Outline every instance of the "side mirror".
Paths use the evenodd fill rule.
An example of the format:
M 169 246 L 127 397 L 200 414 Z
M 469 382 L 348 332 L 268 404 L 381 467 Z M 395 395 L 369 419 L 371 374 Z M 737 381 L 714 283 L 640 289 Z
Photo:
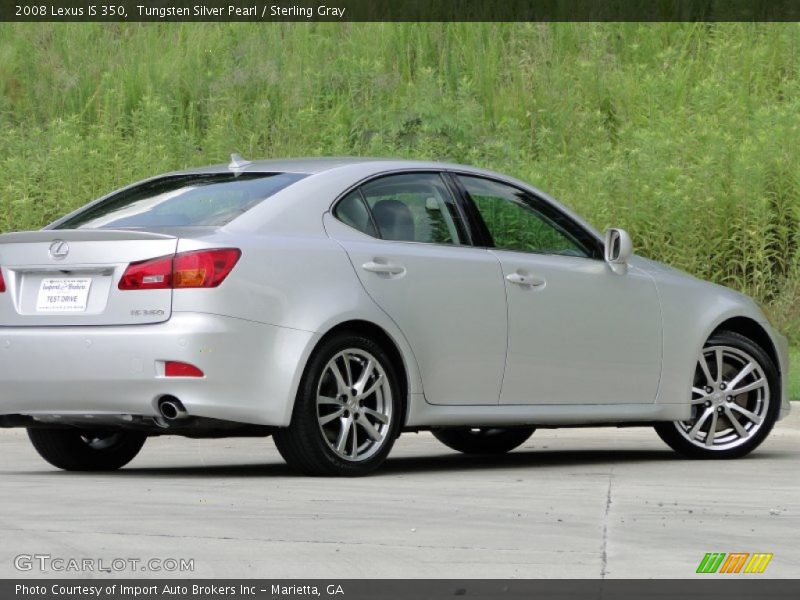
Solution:
M 605 236 L 605 243 L 604 254 L 605 260 L 615 272 L 624 273 L 627 269 L 627 264 L 628 260 L 632 254 L 632 242 L 628 233 L 624 229 L 611 228 L 606 231 Z

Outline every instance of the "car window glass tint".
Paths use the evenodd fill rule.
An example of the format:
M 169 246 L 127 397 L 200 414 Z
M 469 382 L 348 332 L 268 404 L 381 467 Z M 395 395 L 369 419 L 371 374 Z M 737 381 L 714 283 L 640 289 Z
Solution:
M 457 224 L 458 214 L 454 201 L 440 175 L 433 173 L 391 175 L 369 182 L 362 187 L 362 192 L 371 211 L 381 238 L 388 240 L 421 242 L 443 244 L 462 244 L 462 239 Z
M 120 192 L 70 218 L 56 227 L 57 229 L 140 228 L 194 226 L 222 226 L 287 186 L 304 178 L 304 174 L 284 173 L 224 173 L 220 174 L 168 176 L 149 181 Z
M 350 226 L 366 234 L 374 237 L 378 236 L 367 208 L 359 191 L 357 190 L 344 197 L 337 205 L 334 211 L 334 215 L 340 220 Z
M 567 230 L 568 223 L 559 223 L 557 218 L 551 218 L 534 209 L 530 199 L 524 191 L 501 183 L 477 177 L 459 176 L 460 180 L 484 222 L 491 236 L 495 248 L 519 251 L 587 257 L 589 253 Z

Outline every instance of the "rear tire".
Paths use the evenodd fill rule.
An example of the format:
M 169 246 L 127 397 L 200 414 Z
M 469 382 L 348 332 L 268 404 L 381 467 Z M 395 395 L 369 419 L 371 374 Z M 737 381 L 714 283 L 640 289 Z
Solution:
M 692 397 L 692 416 L 689 420 L 660 423 L 655 426 L 656 432 L 672 449 L 686 457 L 696 459 L 727 459 L 745 456 L 759 446 L 770 432 L 778 418 L 781 402 L 781 385 L 778 369 L 767 353 L 753 341 L 738 333 L 723 331 L 712 336 L 706 343 L 700 356 L 694 373 Z
M 504 454 L 516 448 L 528 440 L 536 430 L 532 427 L 496 428 L 487 427 L 483 428 L 456 427 L 432 430 L 434 437 L 451 449 L 467 454 L 476 455 L 480 454 L 489 455 Z
M 388 455 L 400 430 L 403 407 L 398 377 L 387 353 L 375 342 L 358 334 L 342 333 L 333 336 L 316 349 L 307 366 L 299 387 L 290 425 L 272 434 L 277 448 L 289 466 L 305 474 L 328 476 L 359 476 L 368 474 L 378 468 Z
M 34 447 L 42 458 L 57 468 L 69 471 L 109 471 L 116 470 L 126 465 L 138 454 L 145 442 L 147 436 L 141 433 L 125 431 L 96 431 L 73 429 L 45 429 L 33 428 L 28 430 L 28 435 Z

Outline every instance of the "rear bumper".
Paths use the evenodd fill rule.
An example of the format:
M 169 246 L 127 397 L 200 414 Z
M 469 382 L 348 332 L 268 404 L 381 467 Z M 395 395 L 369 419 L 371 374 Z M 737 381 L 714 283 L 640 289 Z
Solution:
M 127 415 L 156 416 L 158 399 L 166 395 L 176 396 L 183 403 L 190 416 L 261 425 L 285 426 L 289 422 L 299 371 L 314 340 L 314 333 L 284 328 L 216 315 L 175 312 L 169 321 L 157 324 L 128 326 L 0 328 L 0 415 Z M 159 363 L 167 360 L 187 362 L 201 368 L 204 378 L 167 378 L 160 374 Z

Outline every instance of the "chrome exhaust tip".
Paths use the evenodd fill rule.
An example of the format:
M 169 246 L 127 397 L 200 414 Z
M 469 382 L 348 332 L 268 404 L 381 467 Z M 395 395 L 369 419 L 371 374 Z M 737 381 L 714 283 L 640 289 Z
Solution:
M 179 420 L 188 417 L 188 413 L 182 403 L 177 398 L 171 397 L 166 397 L 159 401 L 158 409 L 160 414 L 165 420 L 170 421 Z

